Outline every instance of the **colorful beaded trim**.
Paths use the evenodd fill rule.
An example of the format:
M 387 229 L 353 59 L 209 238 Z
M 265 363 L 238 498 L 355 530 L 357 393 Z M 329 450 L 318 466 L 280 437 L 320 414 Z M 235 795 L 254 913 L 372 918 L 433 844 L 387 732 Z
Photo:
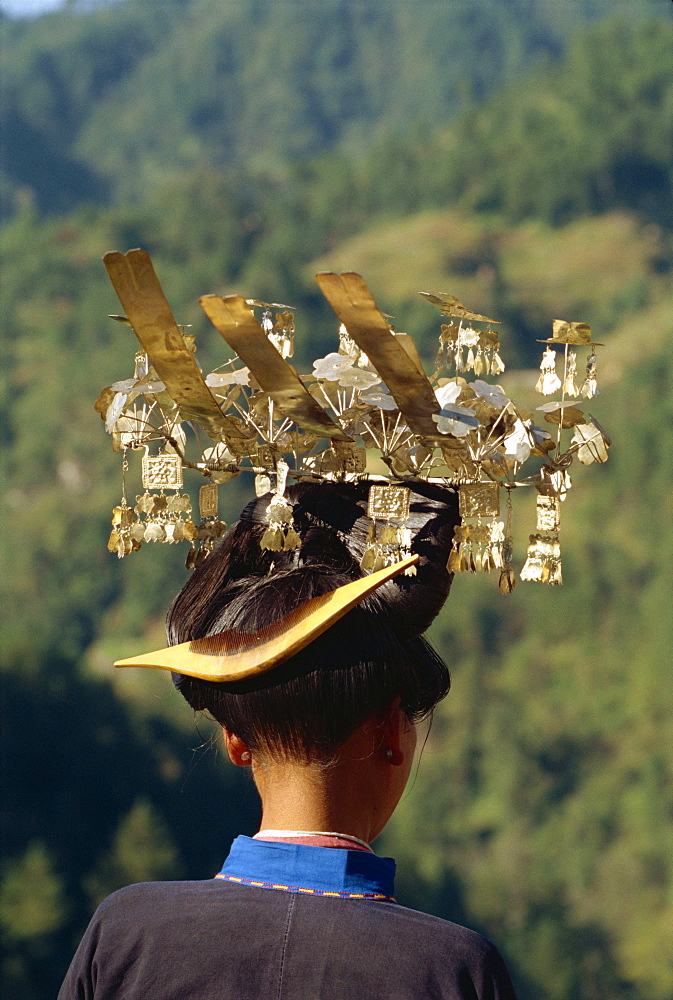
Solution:
M 248 879 L 241 877 L 230 876 L 219 873 L 213 877 L 228 881 L 257 887 L 329 897 L 353 899 L 370 899 L 374 900 L 396 902 L 394 898 L 383 894 L 369 893 L 353 893 L 342 891 L 334 891 L 311 889 Z

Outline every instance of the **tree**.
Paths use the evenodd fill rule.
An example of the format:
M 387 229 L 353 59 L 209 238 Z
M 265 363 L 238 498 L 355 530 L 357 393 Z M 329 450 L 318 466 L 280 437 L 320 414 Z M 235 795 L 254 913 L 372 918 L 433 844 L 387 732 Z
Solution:
M 177 849 L 165 824 L 152 804 L 144 799 L 138 799 L 120 823 L 115 834 L 110 851 L 102 859 L 94 872 L 85 882 L 93 907 L 99 904 L 103 898 L 120 887 L 130 884 L 178 877 L 181 870 Z

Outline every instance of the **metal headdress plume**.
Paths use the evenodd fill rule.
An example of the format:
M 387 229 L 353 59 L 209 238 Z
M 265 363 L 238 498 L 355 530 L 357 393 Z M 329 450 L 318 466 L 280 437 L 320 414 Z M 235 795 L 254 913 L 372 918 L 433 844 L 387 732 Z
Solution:
M 143 492 L 131 507 L 124 494 L 114 512 L 108 548 L 122 558 L 147 541 L 191 543 L 186 565 L 193 567 L 207 556 L 226 527 L 218 518 L 217 487 L 246 470 L 254 473 L 256 494 L 271 494 L 261 546 L 275 550 L 296 548 L 300 543 L 285 494 L 287 481 L 373 479 L 367 512 L 373 523 L 361 568 L 373 572 L 397 565 L 410 551 L 407 482 L 421 479 L 458 487 L 461 517 L 448 565 L 450 572 L 500 570 L 500 590 L 508 593 L 515 584 L 511 546 L 511 489 L 530 484 L 537 489 L 537 530 L 531 536 L 521 579 L 561 584 L 561 562 L 558 535 L 560 504 L 570 487 L 569 467 L 576 456 L 581 463 L 605 462 L 610 441 L 598 423 L 583 410 L 583 400 L 597 395 L 595 346 L 588 325 L 554 320 L 552 338 L 546 340 L 537 390 L 556 399 L 537 408 L 555 435 L 542 428 L 498 386 L 483 380 L 504 371 L 495 321 L 470 310 L 449 294 L 422 293 L 443 314 L 435 373 L 428 379 L 411 337 L 393 330 L 359 274 L 319 273 L 316 280 L 340 321 L 338 350 L 314 362 L 312 375 L 301 377 L 287 359 L 293 355 L 294 315 L 291 307 L 232 296 L 205 295 L 201 307 L 235 355 L 204 378 L 195 356 L 194 337 L 176 323 L 147 252 L 107 253 L 103 260 L 126 315 L 114 317 L 132 327 L 140 343 L 133 377 L 104 388 L 96 404 L 116 451 L 123 451 L 125 482 L 129 451 L 141 451 Z M 193 523 L 190 496 L 183 492 L 183 468 L 196 470 L 208 479 L 199 494 L 200 523 Z M 185 428 L 203 429 L 210 440 L 203 448 L 196 435 L 189 444 Z M 368 457 L 387 467 L 388 475 L 368 475 Z M 588 350 L 584 379 L 577 377 L 577 351 Z M 500 490 L 507 495 L 505 520 L 500 519 Z M 415 572 L 407 561 L 401 570 Z

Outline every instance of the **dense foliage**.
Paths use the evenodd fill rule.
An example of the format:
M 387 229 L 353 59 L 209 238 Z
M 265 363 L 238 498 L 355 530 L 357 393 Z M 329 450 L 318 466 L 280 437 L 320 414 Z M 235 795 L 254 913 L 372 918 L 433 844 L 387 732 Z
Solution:
M 671 822 L 673 818 L 670 575 L 673 552 L 671 384 L 673 29 L 658 3 L 473 1 L 455 4 L 331 0 L 319 3 L 118 0 L 115 4 L 1 25 L 5 35 L 2 314 L 6 329 L 2 367 L 3 511 L 0 666 L 3 672 L 3 864 L 0 874 L 3 994 L 37 1000 L 52 996 L 93 905 L 114 887 L 138 879 L 212 875 L 235 832 L 254 828 L 256 795 L 208 749 L 210 729 L 194 724 L 164 677 L 112 676 L 111 659 L 162 641 L 160 618 L 186 573 L 175 547 L 147 547 L 120 563 L 105 551 L 110 507 L 118 500 L 122 473 L 91 405 L 100 387 L 128 374 L 134 348 L 130 331 L 105 318 L 119 306 L 98 258 L 108 249 L 148 248 L 180 322 L 192 323 L 205 365 L 217 358 L 218 344 L 196 305 L 200 293 L 235 290 L 298 305 L 298 367 L 334 343 L 334 320 L 310 278 L 318 267 L 355 268 L 431 359 L 438 318 L 416 295 L 418 289 L 446 290 L 503 320 L 506 359 L 536 365 L 540 338 L 556 315 L 589 321 L 608 346 L 600 357 L 597 416 L 614 437 L 611 459 L 569 495 L 562 524 L 565 588 L 554 590 L 523 584 L 506 600 L 490 580 L 459 579 L 433 636 L 452 665 L 453 691 L 434 722 L 417 777 L 382 845 L 401 860 L 400 900 L 474 925 L 495 939 L 510 960 L 524 1000 L 668 1000 L 673 991 Z M 248 489 L 237 481 L 220 494 L 231 521 Z M 518 512 L 522 550 L 530 521 L 525 499 Z M 602 22 L 607 5 L 624 19 Z
M 498 156 L 509 155 L 512 142 L 547 158 L 587 137 L 598 150 L 597 137 L 581 131 L 594 105 L 608 119 L 612 104 L 602 105 L 607 94 L 621 113 L 626 102 L 656 111 L 658 79 L 665 73 L 667 41 L 660 27 L 670 13 L 660 0 L 567 0 L 561 5 L 532 0 L 473 0 L 463 3 L 351 0 L 325 0 L 321 3 L 263 0 L 215 3 L 210 0 L 121 0 L 97 5 L 86 17 L 55 13 L 32 22 L 4 22 L 3 112 L 5 117 L 4 185 L 10 200 L 27 186 L 35 190 L 41 208 L 62 209 L 82 200 L 146 197 L 188 168 L 225 165 L 268 170 L 281 181 L 289 165 L 340 147 L 357 163 L 374 148 L 392 163 L 391 135 L 403 159 L 391 177 L 376 172 L 380 195 L 367 194 L 365 206 L 393 206 L 391 186 L 405 199 L 426 188 L 428 177 L 415 171 L 416 158 L 424 159 L 423 145 L 440 154 L 439 178 L 454 150 L 435 148 L 435 131 L 538 64 L 548 68 L 583 22 L 622 12 L 630 25 L 646 18 L 660 18 L 633 39 L 631 29 L 615 27 L 598 60 L 591 35 L 580 43 L 564 72 L 559 100 L 537 103 L 537 84 L 515 99 L 531 101 L 517 134 L 514 115 L 507 121 L 512 140 L 501 144 Z M 483 130 L 495 137 L 513 97 L 509 90 L 506 105 L 495 105 L 488 121 L 461 134 L 461 145 L 468 139 L 462 169 L 448 184 L 460 184 L 492 150 L 481 146 Z M 631 93 L 617 82 L 623 66 L 649 72 L 652 82 Z M 513 183 L 525 192 L 529 176 L 516 170 L 517 158 L 510 164 Z M 647 164 L 659 155 L 650 142 L 642 152 Z M 408 142 L 410 123 L 417 129 L 417 142 Z M 576 170 L 572 170 L 566 192 L 570 199 Z M 585 99 L 573 109 L 571 102 L 581 94 Z M 596 152 L 585 166 L 595 167 Z

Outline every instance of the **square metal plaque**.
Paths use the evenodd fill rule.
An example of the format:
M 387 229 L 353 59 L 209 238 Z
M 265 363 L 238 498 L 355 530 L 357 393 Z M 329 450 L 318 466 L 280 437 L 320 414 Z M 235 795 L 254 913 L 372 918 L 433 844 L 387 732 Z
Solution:
M 144 455 L 142 461 L 142 482 L 144 489 L 178 489 L 183 487 L 182 461 L 178 455 L 169 453 L 154 456 L 150 455 Z
M 552 496 L 538 495 L 536 503 L 537 509 L 537 529 L 540 534 L 553 534 L 557 532 L 560 524 L 560 502 L 558 497 Z
M 461 484 L 459 488 L 459 510 L 462 518 L 490 517 L 498 517 L 500 510 L 500 496 L 499 484 L 494 482 L 478 482 L 474 483 Z
M 410 511 L 410 490 L 406 487 L 400 487 L 388 485 L 371 485 L 369 493 L 367 511 L 368 516 L 374 519 L 379 520 L 403 522 L 407 519 Z
M 201 518 L 213 517 L 217 517 L 218 513 L 218 488 L 216 483 L 208 483 L 201 487 L 199 493 L 199 509 Z

